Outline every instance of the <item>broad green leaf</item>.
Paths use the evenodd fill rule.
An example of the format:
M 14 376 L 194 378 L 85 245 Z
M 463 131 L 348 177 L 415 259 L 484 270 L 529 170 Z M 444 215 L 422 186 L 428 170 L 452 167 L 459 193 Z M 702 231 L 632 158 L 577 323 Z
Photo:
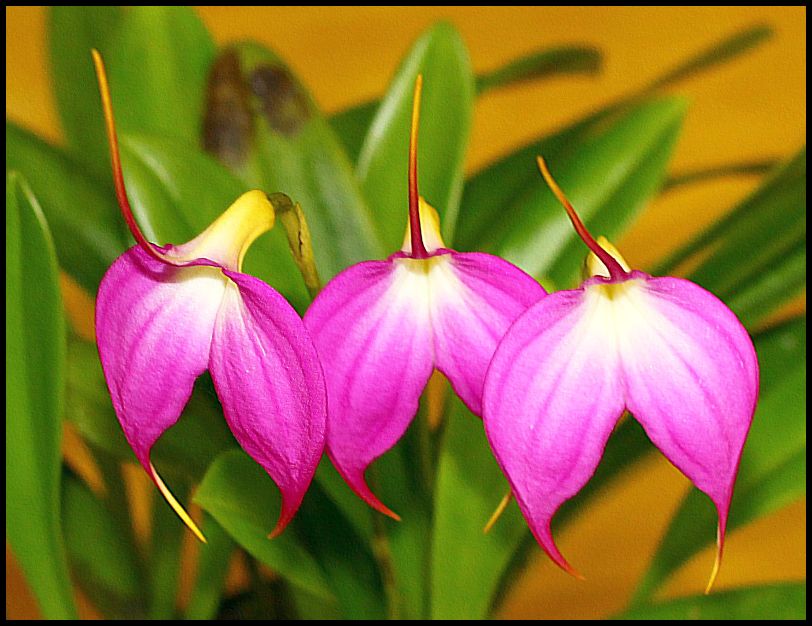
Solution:
M 91 491 L 81 480 L 69 471 L 64 471 L 62 485 L 62 524 L 72 572 L 79 585 L 94 605 L 110 618 L 132 618 L 144 617 L 145 596 L 143 578 L 137 553 L 128 533 L 98 496 Z M 108 489 L 117 488 L 121 486 L 106 485 Z
M 270 567 L 285 579 L 318 597 L 327 600 L 334 599 L 334 595 L 319 564 L 302 544 L 290 527 L 277 538 L 269 540 L 267 536 L 278 518 L 280 499 L 277 488 L 262 468 L 241 451 L 229 451 L 220 455 L 210 467 L 195 494 L 195 502 L 205 509 L 232 537 L 252 555 Z
M 7 175 L 6 210 L 6 534 L 46 619 L 76 619 L 76 613 L 60 525 L 60 496 L 62 413 L 64 397 L 65 329 L 54 244 L 38 201 L 20 174 L 13 172 Z
M 91 293 L 95 293 L 104 273 L 112 263 L 129 245 L 126 225 L 120 215 L 112 185 L 100 182 L 86 172 L 83 165 L 60 149 L 43 141 L 28 131 L 7 121 L 6 128 L 6 168 L 20 171 L 27 179 L 38 199 L 52 233 L 60 266 Z
M 423 83 L 418 146 L 418 173 L 420 194 L 440 212 L 445 240 L 450 243 L 453 239 L 464 175 L 464 160 L 472 119 L 475 88 L 468 52 L 458 32 L 449 23 L 439 23 L 419 38 L 400 65 L 384 97 L 368 132 L 359 156 L 356 171 L 387 251 L 393 252 L 400 248 L 408 215 L 408 190 L 407 179 L 409 142 L 414 88 L 417 75 L 423 74 Z
M 157 243 L 183 243 L 197 236 L 228 208 L 248 187 L 225 167 L 203 151 L 176 140 L 140 135 L 125 134 L 122 138 L 122 160 L 128 192 L 136 219 L 148 239 Z M 246 256 L 244 271 L 260 278 L 276 289 L 301 310 L 309 300 L 302 279 L 294 263 L 281 225 L 277 224 L 270 233 L 263 235 L 254 243 Z
M 375 561 L 366 544 L 342 515 L 340 511 L 322 489 L 320 483 L 313 482 L 293 522 L 294 532 L 301 538 L 323 570 L 326 578 L 336 597 L 340 611 L 345 618 L 364 619 L 383 619 L 386 615 L 383 587 Z
M 216 54 L 216 47 L 204 25 L 191 7 L 135 6 L 128 8 L 109 44 L 109 54 L 105 60 L 108 68 L 113 104 L 120 131 L 154 134 L 186 141 L 193 146 L 199 145 L 201 136 L 206 78 L 207 74 Z
M 499 88 L 507 87 L 518 83 L 574 73 L 595 73 L 600 69 L 601 59 L 600 51 L 592 47 L 574 45 L 538 50 L 513 60 L 489 72 L 477 75 L 475 85 L 477 95 Z M 365 138 L 380 104 L 380 100 L 373 100 L 349 108 L 330 117 L 330 124 L 340 139 L 352 161 L 356 162 Z
M 528 533 L 527 525 L 517 507 L 511 505 L 487 535 L 483 533 L 483 528 L 503 495 L 507 492 L 508 484 L 492 454 L 480 419 L 471 414 L 456 396 L 448 414 L 436 485 L 431 557 L 431 619 L 484 619 L 488 617 L 493 596 L 502 573 L 522 540 Z
M 690 596 L 631 608 L 613 619 L 636 620 L 802 620 L 806 618 L 806 582 L 769 585 L 728 590 L 705 595 Z
M 205 515 L 202 530 L 207 539 L 207 543 L 199 547 L 196 572 L 190 598 L 184 612 L 184 620 L 207 620 L 216 618 L 232 556 L 236 548 L 236 544 L 229 534 L 209 515 Z
M 633 109 L 596 137 L 586 142 L 567 158 L 555 163 L 548 163 L 559 184 L 591 232 L 613 238 L 620 234 L 660 185 L 684 116 L 685 104 L 681 99 L 668 99 L 644 104 Z M 575 232 L 563 208 L 539 175 L 536 187 L 502 217 L 504 226 L 495 247 L 495 252 L 536 277 L 546 276 L 561 287 L 573 284 L 587 250 Z
M 805 495 L 806 409 L 806 316 L 768 331 L 756 338 L 755 344 L 762 374 L 759 403 L 744 449 L 732 501 L 728 523 L 728 532 Z M 688 494 L 672 520 L 647 572 L 641 581 L 634 597 L 635 602 L 645 601 L 688 558 L 715 540 L 716 510 L 705 495 L 694 489 Z
M 691 57 L 659 78 L 637 91 L 622 97 L 549 136 L 538 138 L 481 170 L 466 182 L 461 205 L 458 242 L 460 249 L 481 249 L 480 241 L 486 241 L 491 229 L 503 222 L 508 207 L 518 202 L 528 189 L 534 189 L 539 176 L 535 164 L 535 156 L 541 154 L 552 164 L 571 151 L 577 149 L 584 140 L 600 130 L 601 126 L 619 114 L 623 113 L 666 86 L 727 61 L 763 41 L 772 32 L 765 26 L 756 26 L 740 32 Z
M 352 263 L 382 256 L 383 252 L 373 225 L 372 217 L 341 145 L 306 89 L 277 55 L 256 43 L 243 42 L 222 50 L 209 75 L 209 97 L 207 103 L 204 141 L 207 149 L 233 170 L 248 186 L 260 188 L 269 193 L 282 192 L 301 205 L 314 241 L 317 266 L 324 282 Z
M 48 15 L 48 48 L 52 83 L 62 128 L 71 154 L 84 163 L 90 170 L 99 175 L 106 175 L 109 160 L 100 99 L 90 51 L 95 48 L 106 54 L 111 40 L 123 16 L 123 8 L 115 6 L 51 6 Z

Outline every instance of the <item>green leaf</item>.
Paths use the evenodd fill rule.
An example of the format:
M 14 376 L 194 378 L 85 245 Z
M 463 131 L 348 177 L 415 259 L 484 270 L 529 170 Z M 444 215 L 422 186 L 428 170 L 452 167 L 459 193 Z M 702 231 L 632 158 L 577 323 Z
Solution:
M 198 149 L 176 140 L 140 135 L 123 134 L 121 143 L 123 167 L 128 192 L 135 216 L 147 239 L 154 242 L 179 244 L 190 240 L 199 234 L 221 215 L 247 188 L 245 184 L 211 156 Z M 254 242 L 245 259 L 244 271 L 263 280 L 276 289 L 301 310 L 309 300 L 300 275 L 292 258 L 283 229 L 280 225 Z
M 541 50 L 521 57 L 495 70 L 476 77 L 476 93 L 481 94 L 490 90 L 516 84 L 564 74 L 594 74 L 600 71 L 602 58 L 599 50 L 590 46 L 569 45 Z
M 693 169 L 670 174 L 664 183 L 662 188 L 664 192 L 682 186 L 710 181 L 718 178 L 760 175 L 766 174 L 774 170 L 779 161 L 773 158 L 728 163 L 717 166 L 706 167 Z
M 767 27 L 757 26 L 738 33 L 691 57 L 658 79 L 638 90 L 620 98 L 551 135 L 537 139 L 481 170 L 466 182 L 461 207 L 458 242 L 460 249 L 480 249 L 493 228 L 504 222 L 509 207 L 521 201 L 522 196 L 537 185 L 539 175 L 535 163 L 536 154 L 544 156 L 550 163 L 554 163 L 570 152 L 576 150 L 585 139 L 600 131 L 601 126 L 666 86 L 727 61 L 764 40 L 769 31 Z
M 508 489 L 508 485 L 491 451 L 480 419 L 471 414 L 456 396 L 448 413 L 437 478 L 431 554 L 431 619 L 484 619 L 488 617 L 492 600 L 502 573 L 522 540 L 528 533 L 527 525 L 516 506 L 509 507 L 488 534 L 483 534 L 483 527 Z
M 652 90 L 667 86 L 735 58 L 759 45 L 771 37 L 774 31 L 767 25 L 755 25 L 736 33 L 711 46 L 685 61 L 662 76 L 653 81 L 646 90 Z
M 38 199 L 51 231 L 59 260 L 59 265 L 91 293 L 95 293 L 105 271 L 128 246 L 126 225 L 120 215 L 112 185 L 103 184 L 86 173 L 83 165 L 60 149 L 50 145 L 23 128 L 6 122 L 6 150 L 7 168 L 18 170 L 26 177 Z
M 409 143 L 413 97 L 416 75 L 423 74 L 423 84 L 418 147 L 418 172 L 420 193 L 441 215 L 443 232 L 447 242 L 453 240 L 463 181 L 465 152 L 472 122 L 474 94 L 474 79 L 467 50 L 458 32 L 449 23 L 439 23 L 419 38 L 399 67 L 370 127 L 360 153 L 356 171 L 366 198 L 373 212 L 387 251 L 394 251 L 400 248 L 408 215 L 408 190 L 407 179 Z
M 151 493 L 153 499 L 147 562 L 147 592 L 148 596 L 147 615 L 150 620 L 167 620 L 176 618 L 176 604 L 181 563 L 181 552 L 183 537 L 188 531 L 173 509 L 156 490 Z M 188 481 L 177 480 L 172 487 L 173 491 L 181 496 L 181 500 L 185 502 L 189 493 Z
M 102 110 L 90 51 L 95 48 L 106 54 L 111 39 L 124 14 L 122 7 L 110 6 L 52 6 L 48 13 L 48 32 L 47 36 L 51 78 L 61 125 L 71 153 L 97 175 L 106 175 L 109 162 Z
M 322 599 L 331 600 L 334 596 L 319 564 L 300 542 L 290 528 L 272 541 L 267 536 L 278 518 L 280 499 L 277 488 L 262 468 L 241 451 L 229 451 L 220 455 L 210 467 L 196 492 L 194 500 L 210 514 L 246 550 L 291 583 Z
M 127 9 L 109 46 L 109 56 L 105 59 L 108 68 L 112 98 L 119 130 L 160 135 L 185 141 L 194 146 L 199 145 L 202 127 L 205 86 L 207 74 L 216 54 L 215 45 L 201 20 L 190 7 L 134 6 Z
M 732 501 L 728 523 L 728 532 L 795 500 L 805 495 L 806 411 L 806 316 L 767 331 L 756 338 L 755 343 L 762 374 L 759 403 L 744 449 Z M 641 581 L 634 597 L 635 604 L 648 599 L 677 568 L 691 556 L 715 540 L 716 511 L 705 495 L 695 489 L 688 494 L 673 518 L 647 572 Z
M 689 275 L 691 279 L 725 300 L 747 325 L 751 325 L 800 290 L 805 284 L 806 239 L 806 148 L 797 155 L 777 169 L 771 178 L 723 218 L 668 257 L 654 271 L 660 274 L 672 272 L 679 264 L 701 255 L 702 261 Z
M 232 556 L 236 548 L 236 544 L 228 533 L 209 515 L 205 515 L 202 530 L 207 539 L 207 543 L 200 546 L 194 583 L 189 601 L 184 612 L 184 620 L 208 620 L 216 617 L 222 595 Z
M 550 165 L 553 174 L 591 232 L 604 235 L 611 239 L 619 235 L 658 188 L 664 176 L 666 166 L 680 129 L 686 105 L 681 99 L 667 99 L 641 105 L 631 110 L 598 136 L 586 142 L 567 158 Z M 503 217 L 504 228 L 495 247 L 495 252 L 536 277 L 547 276 L 557 285 L 566 286 L 573 283 L 587 251 L 573 229 L 563 208 L 539 175 L 536 187 Z
M 518 83 L 549 78 L 563 74 L 580 73 L 595 73 L 600 70 L 601 56 L 598 50 L 589 46 L 572 45 L 538 50 L 513 60 L 489 72 L 477 75 L 475 82 L 475 88 L 478 95 L 494 89 L 507 87 Z M 364 140 L 380 104 L 380 100 L 373 100 L 349 108 L 330 117 L 330 124 L 340 139 L 352 161 L 357 162 Z
M 243 42 L 224 50 L 217 59 L 210 75 L 204 140 L 207 149 L 230 167 L 248 186 L 260 188 L 269 193 L 282 192 L 300 204 L 306 217 L 315 247 L 316 262 L 322 280 L 326 281 L 348 265 L 383 254 L 370 214 L 348 160 L 332 130 L 306 89 L 277 55 L 256 43 Z
M 6 214 L 6 533 L 13 550 L 39 603 L 45 619 L 76 619 L 76 613 L 60 526 L 60 492 L 62 416 L 64 397 L 65 328 L 54 245 L 41 209 L 33 193 L 19 173 L 7 174 Z
M 719 592 L 708 595 L 697 595 L 631 608 L 613 619 L 638 620 L 791 620 L 803 620 L 806 616 L 806 583 L 802 582 L 759 586 Z
M 103 502 L 77 477 L 69 471 L 64 471 L 62 486 L 62 524 L 72 572 L 79 585 L 94 605 L 110 618 L 133 618 L 144 617 L 145 598 L 143 591 L 144 585 L 137 552 L 126 531 Z M 107 484 L 108 489 L 115 487 Z

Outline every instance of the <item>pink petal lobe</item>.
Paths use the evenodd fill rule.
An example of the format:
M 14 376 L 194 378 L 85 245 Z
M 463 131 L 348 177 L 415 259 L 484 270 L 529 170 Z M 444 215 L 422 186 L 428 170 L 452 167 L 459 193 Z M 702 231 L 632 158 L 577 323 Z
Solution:
M 279 534 L 296 512 L 315 472 L 324 448 L 327 408 L 324 381 L 315 347 L 302 321 L 287 301 L 268 285 L 258 279 L 241 273 L 223 270 L 232 281 L 227 288 L 214 328 L 209 368 L 229 426 L 238 442 L 249 455 L 263 467 L 279 487 L 282 497 L 280 517 L 272 535 Z
M 520 508 L 538 542 L 552 559 L 567 572 L 575 573 L 556 547 L 549 527 L 556 510 L 584 486 L 596 469 L 608 438 L 623 411 L 623 392 L 616 352 L 606 341 L 606 321 L 611 305 L 582 289 L 557 292 L 544 297 L 517 319 L 498 346 L 486 376 L 483 400 L 485 430 L 497 460 L 508 478 Z
M 212 331 L 227 280 L 218 269 L 206 266 L 188 267 L 172 267 L 154 259 L 136 245 L 118 258 L 105 275 L 99 287 L 96 305 L 96 335 L 100 358 L 115 410 L 128 441 L 145 470 L 152 476 L 149 455 L 153 444 L 179 417 L 191 394 L 194 380 L 207 369 Z
M 515 266 L 497 257 L 482 253 L 452 253 L 435 257 L 436 267 L 432 269 L 431 297 L 431 310 L 435 355 L 435 366 L 448 377 L 455 391 L 475 415 L 482 415 L 481 397 L 486 371 L 498 344 L 511 324 L 528 308 L 547 293 L 536 280 Z
M 433 360 L 429 314 L 427 275 L 423 268 L 424 260 L 393 258 L 386 261 L 370 261 L 351 266 L 329 282 L 307 310 L 304 321 L 314 340 L 324 369 L 327 386 L 329 413 L 327 433 L 327 451 L 334 465 L 355 492 L 371 506 L 389 515 L 394 515 L 372 492 L 366 484 L 364 473 L 371 462 L 389 449 L 400 439 L 417 411 L 419 397 L 432 371 Z
M 627 407 L 642 424 L 650 438 L 666 457 L 712 499 L 719 513 L 719 542 L 723 540 L 730 501 L 741 454 L 755 408 L 758 392 L 758 366 L 752 340 L 734 314 L 716 297 L 692 282 L 677 278 L 647 278 L 618 312 L 624 321 L 618 325 L 618 346 L 626 383 Z

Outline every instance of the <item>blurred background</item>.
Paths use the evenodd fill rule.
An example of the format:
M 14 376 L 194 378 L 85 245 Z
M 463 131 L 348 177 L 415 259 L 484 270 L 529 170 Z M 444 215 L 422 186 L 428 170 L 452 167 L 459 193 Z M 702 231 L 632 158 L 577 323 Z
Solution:
M 601 48 L 605 64 L 599 75 L 565 77 L 488 92 L 477 100 L 467 164 L 469 172 L 659 76 L 684 58 L 741 29 L 762 22 L 776 31 L 768 43 L 718 68 L 685 81 L 670 91 L 688 96 L 690 108 L 671 163 L 671 173 L 728 163 L 791 156 L 804 144 L 806 107 L 806 7 L 503 7 L 199 7 L 198 12 L 218 44 L 245 38 L 255 39 L 275 49 L 307 85 L 326 114 L 381 96 L 404 53 L 423 30 L 439 19 L 450 20 L 461 33 L 469 49 L 475 72 L 485 72 L 531 50 L 560 44 L 587 43 Z M 689 482 L 660 455 L 652 455 L 619 480 L 558 536 L 559 547 L 588 579 L 583 583 L 563 574 L 539 550 L 505 600 L 501 618 L 602 618 L 622 609 L 673 513 L 689 487 Z M 644 265 L 662 256 L 724 213 L 756 187 L 758 177 L 737 177 L 681 187 L 656 199 L 617 245 L 632 266 Z M 45 7 L 6 7 L 6 116 L 57 143 L 62 139 L 49 82 L 45 41 Z M 729 535 L 716 590 L 765 581 L 805 579 L 806 568 L 806 513 L 804 500 Z M 713 561 L 712 549 L 699 552 L 657 596 L 671 597 L 702 591 Z M 7 546 L 6 555 L 6 617 L 12 619 L 37 618 L 37 610 Z M 71 295 L 78 315 L 91 319 L 90 309 L 80 293 Z M 805 309 L 805 294 L 779 315 Z M 97 615 L 86 603 L 81 607 L 86 617 Z

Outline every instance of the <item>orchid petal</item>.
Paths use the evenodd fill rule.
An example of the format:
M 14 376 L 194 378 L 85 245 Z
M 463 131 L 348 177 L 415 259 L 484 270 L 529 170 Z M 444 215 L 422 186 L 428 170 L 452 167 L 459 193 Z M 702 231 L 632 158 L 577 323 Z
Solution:
M 217 269 L 204 266 L 179 268 L 160 263 L 136 246 L 121 256 L 106 273 L 99 288 L 96 309 L 96 332 L 100 357 L 115 409 L 127 438 L 141 464 L 149 471 L 149 451 L 161 434 L 176 422 L 191 393 L 194 380 L 207 369 L 212 331 L 227 280 Z
M 230 279 L 213 331 L 209 368 L 229 426 L 242 448 L 263 467 L 279 487 L 282 497 L 281 515 L 272 536 L 279 534 L 296 512 L 315 472 L 323 451 L 327 411 L 327 398 L 316 350 L 298 315 L 282 296 L 259 279 L 240 273 L 223 270 Z
M 100 358 L 115 410 L 126 437 L 138 460 L 178 514 L 202 540 L 200 532 L 160 479 L 150 461 L 150 452 L 156 440 L 177 421 L 192 392 L 194 381 L 207 368 L 212 332 L 227 281 L 217 268 L 205 266 L 179 268 L 162 263 L 136 245 L 118 258 L 105 275 L 100 285 L 96 305 L 96 334 Z
M 754 411 L 758 393 L 758 367 L 752 341 L 733 313 L 715 296 L 692 282 L 677 278 L 653 278 L 641 283 L 617 304 L 624 307 L 616 313 L 623 321 L 618 327 L 618 344 L 626 383 L 627 407 L 642 424 L 649 437 L 674 465 L 714 501 L 719 517 L 719 547 L 721 551 L 731 496 L 741 454 Z
M 417 411 L 419 397 L 431 374 L 433 357 L 428 301 L 427 273 L 422 260 L 396 258 L 386 261 L 369 261 L 352 266 L 330 281 L 308 309 L 304 321 L 314 340 L 324 368 L 329 400 L 329 416 L 327 434 L 327 451 L 336 468 L 359 496 L 379 511 L 396 516 L 370 491 L 363 474 L 370 463 L 394 445 L 403 434 Z
M 515 266 L 497 257 L 481 253 L 452 253 L 435 257 L 428 261 L 435 264 L 431 271 L 431 309 L 436 366 L 450 381 L 456 392 L 474 414 L 481 415 L 481 397 L 486 371 L 499 341 L 516 318 L 545 295 L 545 291 L 537 281 Z
M 552 517 L 561 504 L 579 491 L 595 471 L 610 433 L 623 411 L 623 393 L 615 349 L 606 345 L 606 316 L 610 311 L 610 304 L 582 290 L 557 292 L 541 299 L 514 323 L 498 347 L 487 374 L 483 400 L 486 433 L 499 464 L 508 478 L 519 505 L 536 539 L 554 561 L 565 570 L 576 573 L 556 548 L 550 529 Z

